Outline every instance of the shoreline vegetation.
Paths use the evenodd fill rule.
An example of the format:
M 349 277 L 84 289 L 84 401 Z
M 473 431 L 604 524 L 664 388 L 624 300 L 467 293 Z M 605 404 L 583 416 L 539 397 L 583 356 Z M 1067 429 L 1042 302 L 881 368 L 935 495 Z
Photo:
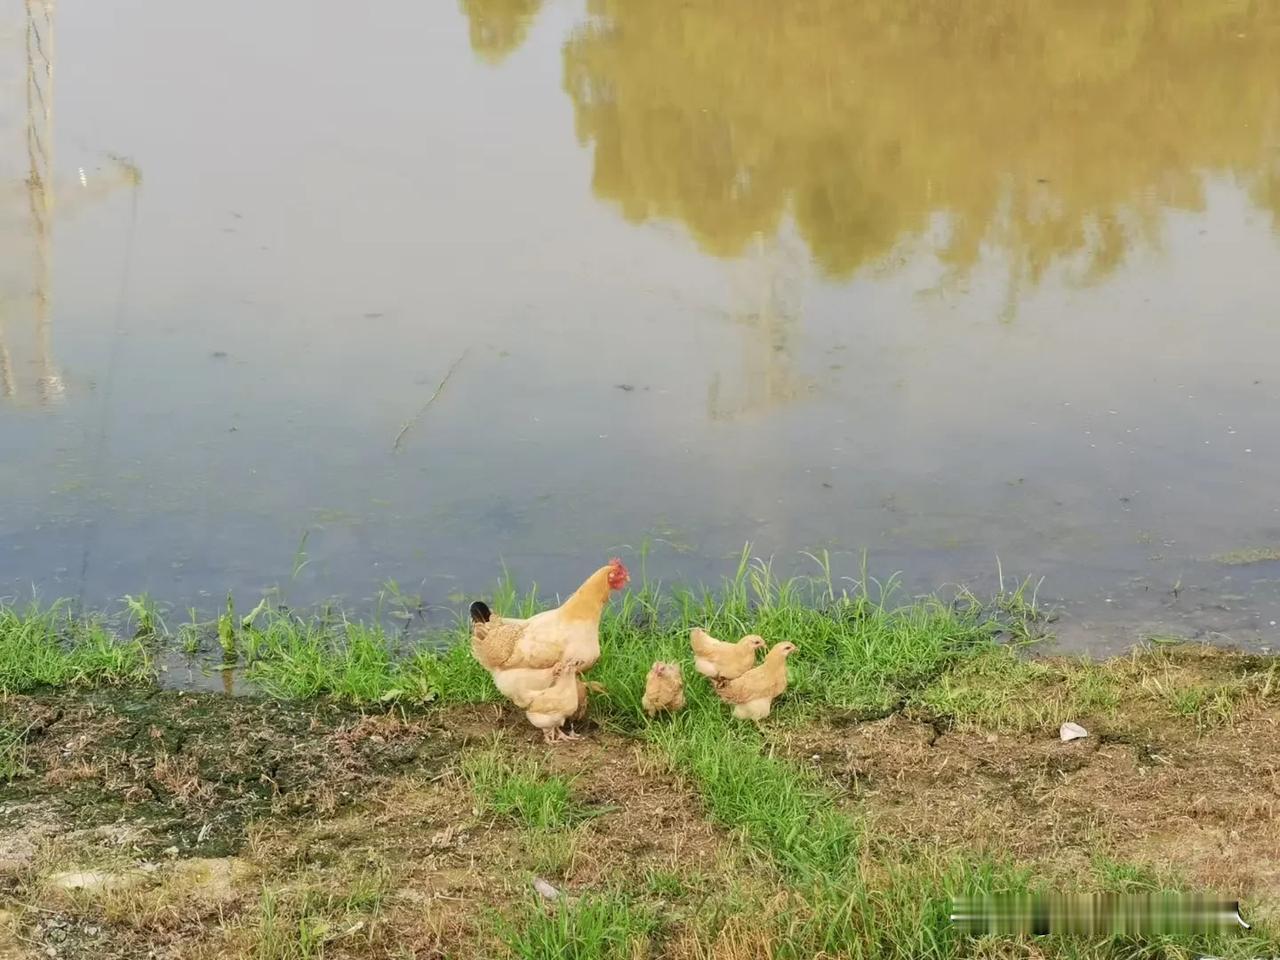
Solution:
M 149 599 L 128 597 L 118 621 L 70 616 L 69 607 L 0 608 L 0 957 L 331 958 L 708 958 L 1253 957 L 1280 955 L 1279 659 L 1178 642 L 1152 642 L 1109 661 L 1024 655 L 1052 625 L 1029 580 L 985 603 L 969 593 L 896 602 L 895 585 L 865 576 L 843 590 L 822 561 L 817 578 L 780 581 L 745 553 L 736 575 L 714 592 L 639 585 L 612 601 L 601 626 L 601 656 L 583 742 L 547 747 L 469 655 L 466 625 L 418 637 L 328 610 L 305 616 L 276 603 L 180 625 Z M 1203 937 L 1081 939 L 960 936 L 948 924 L 949 898 L 963 893 L 1210 891 L 1240 903 L 1253 930 Z M 749 633 L 796 643 L 788 691 L 762 729 L 735 721 L 690 665 L 690 627 L 733 638 Z M 258 691 L 244 698 L 162 689 L 157 666 L 171 650 L 238 667 Z M 646 672 L 656 659 L 683 664 L 688 705 L 678 716 L 648 720 L 640 706 Z M 546 604 L 506 582 L 492 600 L 496 612 L 525 615 Z M 1088 737 L 1060 743 L 1059 725 L 1081 723 Z

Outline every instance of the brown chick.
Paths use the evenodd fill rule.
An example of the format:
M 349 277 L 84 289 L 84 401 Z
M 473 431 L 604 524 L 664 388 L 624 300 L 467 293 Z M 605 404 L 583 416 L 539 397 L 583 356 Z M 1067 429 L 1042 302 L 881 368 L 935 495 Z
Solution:
M 694 656 L 694 664 L 697 672 L 711 679 L 736 679 L 756 666 L 756 651 L 765 647 L 764 639 L 756 635 L 747 635 L 736 643 L 729 643 L 713 638 L 700 628 L 693 628 L 690 632 L 690 641 Z
M 577 671 L 585 665 L 581 660 L 568 660 L 557 664 L 554 669 L 554 680 L 550 687 L 533 694 L 529 699 L 525 717 L 534 725 L 543 730 L 544 738 L 548 743 L 580 739 L 579 735 L 566 733 L 563 729 L 566 720 L 579 709 L 579 700 Z
M 652 718 L 660 711 L 673 712 L 682 709 L 685 704 L 682 673 L 678 663 L 655 662 L 648 674 L 642 704 L 645 713 Z
M 768 716 L 773 700 L 782 694 L 787 686 L 786 658 L 797 649 L 793 643 L 783 642 L 769 650 L 763 663 L 733 680 L 716 682 L 715 687 L 720 698 L 733 706 L 733 716 L 758 722 Z
M 578 707 L 569 719 L 571 723 L 576 724 L 585 720 L 588 712 L 588 699 L 589 693 L 603 694 L 607 689 L 600 683 L 593 681 L 583 681 L 579 676 L 577 683 Z

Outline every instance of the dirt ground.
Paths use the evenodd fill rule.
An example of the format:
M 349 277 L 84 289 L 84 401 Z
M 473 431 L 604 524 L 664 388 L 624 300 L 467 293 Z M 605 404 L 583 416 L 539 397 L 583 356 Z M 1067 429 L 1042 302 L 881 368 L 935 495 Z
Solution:
M 692 786 L 671 773 L 650 745 L 596 729 L 580 742 L 550 748 L 514 713 L 493 706 L 364 715 L 323 703 L 304 705 L 155 691 L 60 694 L 0 699 L 0 724 L 25 731 L 12 782 L 0 782 L 0 960 L 54 958 L 329 958 L 503 956 L 489 920 L 495 908 L 529 899 L 532 876 L 566 893 L 619 886 L 705 907 L 732 874 L 748 886 L 764 876 L 734 837 L 711 822 Z M 1279 711 L 1271 708 L 1202 734 L 1159 737 L 1115 730 L 1067 744 L 1047 735 L 969 733 L 903 714 L 873 721 L 773 730 L 772 746 L 834 786 L 849 811 L 868 818 L 872 838 L 927 841 L 958 849 L 1012 854 L 1052 879 L 1084 876 L 1101 855 L 1237 896 L 1272 918 L 1280 901 Z M 574 798 L 595 814 L 570 830 L 538 835 L 483 811 L 458 769 L 463 753 L 492 744 L 543 760 L 548 771 L 574 777 Z M 704 956 L 695 944 L 672 942 L 663 956 Z M 299 940 L 323 947 L 310 953 L 289 945 Z

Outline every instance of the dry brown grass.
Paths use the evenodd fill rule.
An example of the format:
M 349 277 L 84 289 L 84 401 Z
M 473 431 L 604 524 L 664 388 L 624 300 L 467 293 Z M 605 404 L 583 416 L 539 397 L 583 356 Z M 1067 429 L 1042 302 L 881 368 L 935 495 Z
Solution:
M 865 811 L 874 832 L 912 841 L 940 840 L 959 849 L 1013 856 L 1020 862 L 1036 864 L 1042 875 L 1070 878 L 1089 871 L 1092 858 L 1100 854 L 1166 871 L 1175 869 L 1195 884 L 1245 897 L 1271 892 L 1280 880 L 1280 753 L 1276 751 L 1280 709 L 1272 708 L 1204 733 L 1166 722 L 1159 736 L 1098 735 L 1065 744 L 1052 734 L 949 732 L 899 716 L 853 727 L 820 726 L 788 735 L 784 745 L 790 757 L 813 768 L 836 784 L 846 801 Z

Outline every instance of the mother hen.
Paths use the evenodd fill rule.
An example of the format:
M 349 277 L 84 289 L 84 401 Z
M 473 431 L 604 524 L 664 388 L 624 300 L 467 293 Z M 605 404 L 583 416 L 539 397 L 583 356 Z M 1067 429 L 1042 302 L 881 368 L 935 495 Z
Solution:
M 599 628 L 602 613 L 613 591 L 623 589 L 631 578 L 621 560 L 615 558 L 595 572 L 560 606 L 526 619 L 506 618 L 493 614 L 485 603 L 476 600 L 471 606 L 473 655 L 491 674 L 499 691 L 522 707 L 531 694 L 547 689 L 554 682 L 556 665 L 568 660 L 576 660 L 578 673 L 588 671 L 600 657 Z

